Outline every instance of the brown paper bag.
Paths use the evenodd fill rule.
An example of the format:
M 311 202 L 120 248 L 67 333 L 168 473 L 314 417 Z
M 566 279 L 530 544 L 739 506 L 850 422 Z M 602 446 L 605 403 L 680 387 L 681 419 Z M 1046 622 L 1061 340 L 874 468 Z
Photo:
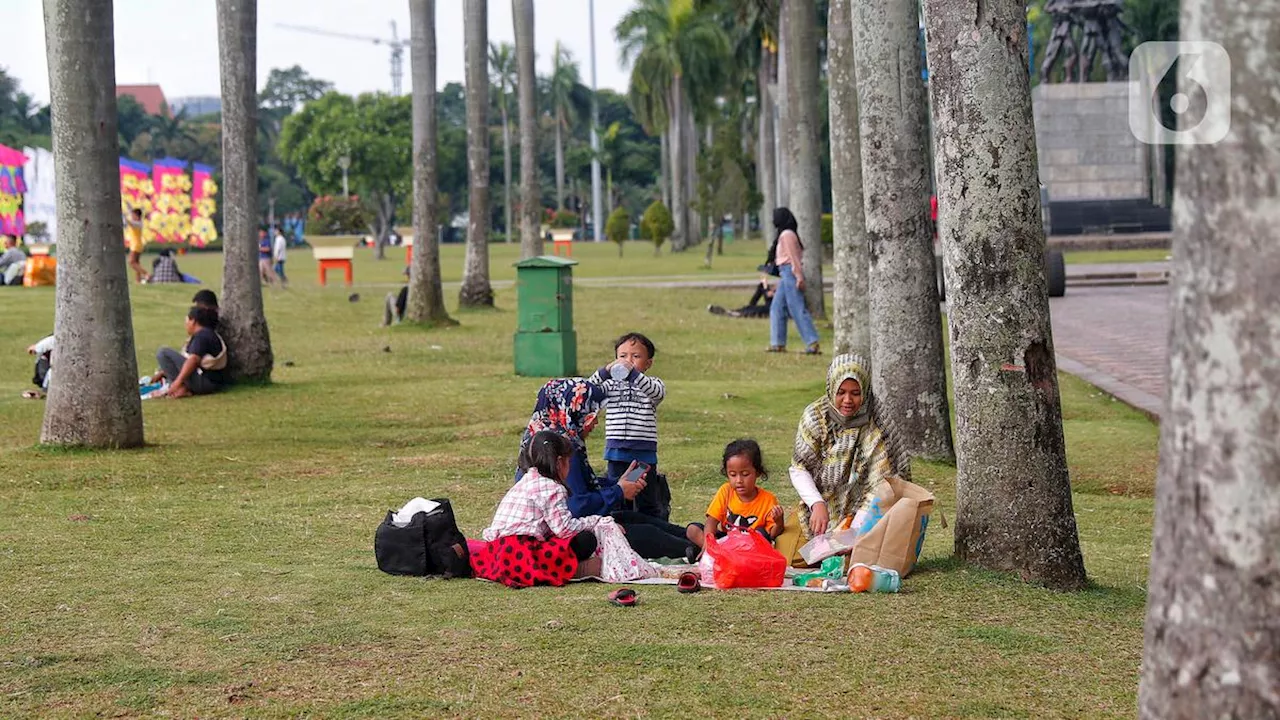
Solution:
M 895 570 L 904 578 L 913 570 L 921 551 L 926 530 L 935 500 L 934 495 L 924 488 L 911 482 L 891 477 L 883 494 L 875 500 L 883 514 L 873 527 L 855 541 L 850 563 L 863 563 Z

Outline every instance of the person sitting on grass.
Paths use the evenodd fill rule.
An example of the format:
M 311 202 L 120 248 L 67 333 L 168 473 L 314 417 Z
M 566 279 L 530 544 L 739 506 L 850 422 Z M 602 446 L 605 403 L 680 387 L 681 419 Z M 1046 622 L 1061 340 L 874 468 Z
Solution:
M 407 304 L 408 286 L 406 285 L 400 289 L 399 293 L 388 293 L 385 298 L 384 305 L 384 312 L 382 326 L 387 327 L 393 324 L 402 322 L 404 317 Z
M 774 494 L 758 487 L 757 481 L 768 477 L 759 444 L 754 439 L 739 439 L 728 444 L 723 453 L 721 473 L 726 479 L 707 508 L 705 531 L 719 538 L 724 536 L 729 529 L 736 529 L 758 531 L 771 542 L 781 534 L 784 528 L 784 510 Z
M 573 578 L 599 575 L 601 560 L 593 556 L 599 544 L 592 530 L 607 519 L 597 515 L 574 517 L 568 507 L 565 483 L 573 456 L 573 447 L 569 440 L 554 431 L 542 431 L 535 434 L 522 452 L 521 465 L 528 466 L 522 477 L 507 492 L 498 506 L 491 524 L 482 534 L 485 545 L 470 555 L 474 576 L 516 588 L 543 585 L 561 586 Z
M 770 284 L 768 275 L 762 275 L 759 283 L 755 286 L 755 290 L 749 303 L 735 310 L 729 310 L 719 305 L 712 304 L 707 308 L 710 313 L 732 317 L 769 318 L 771 305 L 775 290 Z
M 52 372 L 52 353 L 54 349 L 54 336 L 50 335 L 27 348 L 28 354 L 35 356 L 36 360 L 32 382 L 36 385 L 37 389 L 24 391 L 23 397 L 29 399 L 44 399 L 50 385 Z
M 0 253 L 0 286 L 8 285 L 20 287 L 23 283 L 23 277 L 28 257 L 22 250 L 16 247 L 17 241 L 15 237 L 5 236 L 3 253 Z
M 627 542 L 643 558 L 696 558 L 703 531 L 697 524 L 681 527 L 640 512 L 621 509 L 623 502 L 633 500 L 645 486 L 645 481 L 616 480 L 596 475 L 590 464 L 585 439 L 596 426 L 599 410 L 605 398 L 605 390 L 581 377 L 550 380 L 539 392 L 536 405 L 521 441 L 521 463 L 534 436 L 545 430 L 552 430 L 564 436 L 574 446 L 569 471 L 564 479 L 569 493 L 568 506 L 573 516 L 610 515 L 625 530 Z M 515 474 L 518 480 L 529 468 L 522 464 Z M 639 466 L 632 462 L 624 476 Z
M 189 338 L 182 352 L 166 347 L 159 348 L 156 356 L 160 371 L 150 379 L 154 382 L 168 379 L 170 383 L 167 392 L 168 397 L 175 398 L 215 393 L 223 389 L 226 384 L 225 369 L 227 365 L 227 351 L 225 343 L 217 333 L 218 315 L 216 310 L 198 305 L 193 305 L 188 313 L 185 325 Z
M 203 289 L 196 292 L 192 299 L 192 305 L 211 309 L 217 312 L 219 308 L 217 297 L 213 291 L 208 289 Z

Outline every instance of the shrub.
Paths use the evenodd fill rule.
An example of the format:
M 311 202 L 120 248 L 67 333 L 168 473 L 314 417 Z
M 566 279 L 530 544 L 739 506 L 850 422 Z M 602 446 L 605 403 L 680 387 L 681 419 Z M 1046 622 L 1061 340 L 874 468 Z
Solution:
M 655 248 L 655 253 L 659 252 L 661 246 L 674 230 L 674 224 L 670 213 L 666 206 L 659 200 L 655 200 L 645 211 L 641 220 L 641 237 L 653 241 Z
M 371 213 L 360 201 L 358 197 L 321 196 L 315 199 L 308 211 L 305 233 L 316 235 L 364 235 L 368 230 L 371 220 Z
M 620 257 L 623 251 L 623 245 L 629 234 L 631 221 L 630 216 L 626 209 L 620 206 L 611 213 L 606 221 L 605 234 L 607 239 L 618 244 Z
M 570 211 L 564 210 L 555 213 L 551 221 L 551 227 L 556 228 L 578 228 L 580 221 L 579 215 Z

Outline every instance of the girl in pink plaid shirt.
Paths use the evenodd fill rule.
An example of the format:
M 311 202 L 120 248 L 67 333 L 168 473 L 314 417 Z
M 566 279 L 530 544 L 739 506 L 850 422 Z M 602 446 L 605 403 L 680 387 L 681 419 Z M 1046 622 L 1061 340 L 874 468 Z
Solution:
M 562 482 L 568 473 L 573 447 L 567 439 L 552 430 L 535 433 L 526 449 L 521 464 L 530 468 L 507 493 L 497 507 L 492 523 L 483 533 L 484 547 L 470 554 L 474 576 L 517 588 L 540 584 L 561 586 L 573 577 L 593 576 L 599 574 L 601 559 L 594 556 L 598 540 L 592 531 L 601 521 L 601 516 L 573 517 L 567 505 L 568 492 Z

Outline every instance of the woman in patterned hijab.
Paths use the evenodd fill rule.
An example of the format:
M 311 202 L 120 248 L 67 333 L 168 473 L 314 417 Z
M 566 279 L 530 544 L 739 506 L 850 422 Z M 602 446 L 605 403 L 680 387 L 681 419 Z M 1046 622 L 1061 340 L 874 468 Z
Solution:
M 834 357 L 827 375 L 826 394 L 806 407 L 796 435 L 790 478 L 801 499 L 801 528 L 806 538 L 835 527 L 861 509 L 866 499 L 873 496 L 891 475 L 908 479 L 905 464 L 900 462 L 876 414 L 869 376 L 861 359 L 854 355 L 846 354 Z
M 595 427 L 597 416 L 607 395 L 602 388 L 580 377 L 552 379 L 539 390 L 535 407 L 521 440 L 521 456 L 527 448 L 533 435 L 542 430 L 552 430 L 566 437 L 574 446 L 575 450 L 585 450 L 585 437 Z

